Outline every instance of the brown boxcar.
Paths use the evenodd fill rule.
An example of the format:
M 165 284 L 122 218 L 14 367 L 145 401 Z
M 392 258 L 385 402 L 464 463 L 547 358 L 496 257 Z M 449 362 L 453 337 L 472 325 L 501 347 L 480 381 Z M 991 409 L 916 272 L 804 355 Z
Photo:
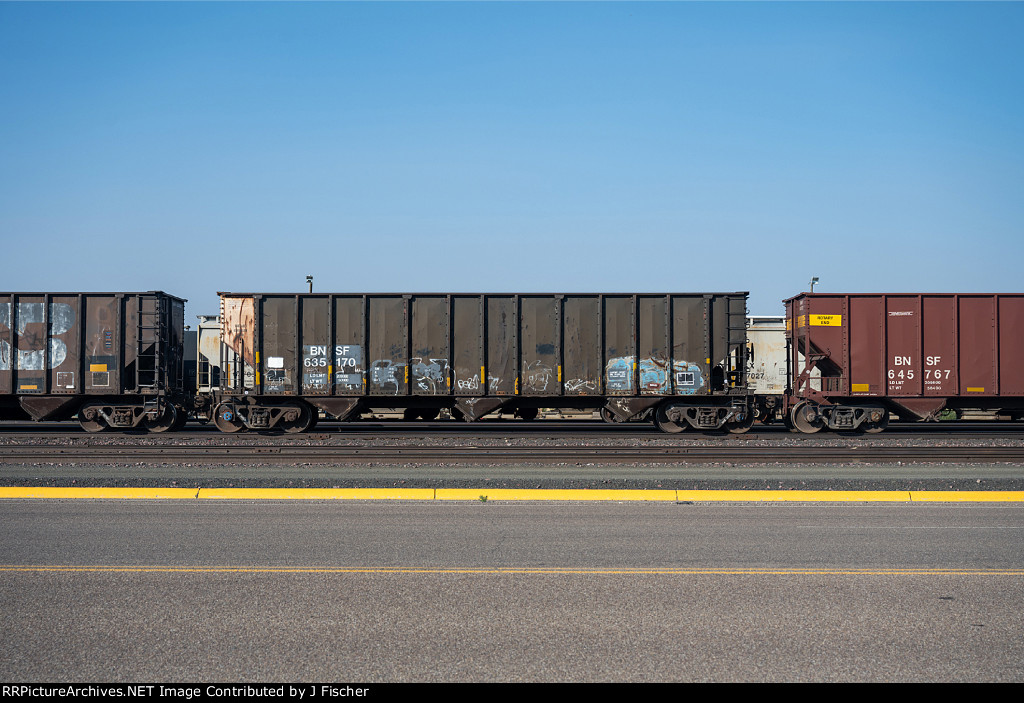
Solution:
M 98 431 L 108 428 L 147 428 L 159 432 L 182 424 L 187 418 L 188 399 L 183 377 L 184 300 L 159 292 L 138 293 L 0 293 L 0 417 L 7 419 L 65 420 L 76 416 L 87 431 Z
M 935 419 L 942 410 L 980 409 L 999 410 L 1018 415 L 1024 410 L 1024 294 L 804 294 L 785 300 L 790 370 L 789 419 L 800 432 L 816 432 L 822 428 L 879 431 L 885 427 L 891 412 L 903 419 Z
M 471 421 L 501 409 L 534 418 L 541 407 L 599 409 L 607 421 L 622 421 L 652 413 L 660 428 L 676 433 L 689 426 L 744 431 L 750 426 L 744 364 L 746 293 L 680 294 L 255 294 L 221 293 L 222 385 L 213 396 L 215 423 L 224 431 L 274 427 L 299 433 L 314 424 L 318 409 L 341 420 L 373 407 L 404 408 L 407 416 L 436 417 L 442 408 Z

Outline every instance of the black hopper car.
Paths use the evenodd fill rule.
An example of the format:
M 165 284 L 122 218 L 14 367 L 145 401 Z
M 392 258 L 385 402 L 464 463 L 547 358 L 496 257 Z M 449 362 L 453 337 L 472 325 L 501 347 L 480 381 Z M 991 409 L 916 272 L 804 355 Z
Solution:
M 186 387 L 183 358 L 184 299 L 157 292 L 136 293 L 0 293 L 0 420 L 67 420 L 76 417 L 83 428 L 91 433 L 110 428 L 162 431 L 182 426 L 188 419 L 192 401 L 190 390 Z
M 319 412 L 344 421 L 371 407 L 404 408 L 407 417 L 434 418 L 443 410 L 470 421 L 500 410 L 530 418 L 544 407 L 599 410 L 608 421 L 623 421 L 650 414 L 661 429 L 674 433 L 689 427 L 745 432 L 752 424 L 745 372 L 746 293 L 610 294 L 255 294 L 221 293 L 221 333 L 220 386 L 200 402 L 223 432 L 273 428 L 299 433 L 312 427 Z

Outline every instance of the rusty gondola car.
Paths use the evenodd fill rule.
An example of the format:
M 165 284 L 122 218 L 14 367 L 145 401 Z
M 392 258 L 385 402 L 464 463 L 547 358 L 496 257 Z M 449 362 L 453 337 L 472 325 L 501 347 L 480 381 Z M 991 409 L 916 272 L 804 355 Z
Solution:
M 785 300 L 791 386 L 786 397 L 788 422 L 800 432 L 813 433 L 823 429 L 882 432 L 892 414 L 906 420 L 936 420 L 942 412 L 975 409 L 995 411 L 1019 420 L 1024 414 L 1024 294 L 821 294 L 806 293 Z
M 746 432 L 753 420 L 745 366 L 747 292 L 677 294 L 220 294 L 221 347 L 220 384 L 209 397 L 215 424 L 224 432 L 274 428 L 297 433 L 311 428 L 320 412 L 343 421 L 373 407 L 404 408 L 407 417 L 435 418 L 442 409 L 470 421 L 500 410 L 530 418 L 542 407 L 597 409 L 610 422 L 650 415 L 661 430 L 677 433 L 689 427 Z
M 76 417 L 83 428 L 93 433 L 109 428 L 163 431 L 181 426 L 187 419 L 191 403 L 184 379 L 183 359 L 184 299 L 154 291 L 142 293 L 0 293 L 0 419 L 67 420 Z

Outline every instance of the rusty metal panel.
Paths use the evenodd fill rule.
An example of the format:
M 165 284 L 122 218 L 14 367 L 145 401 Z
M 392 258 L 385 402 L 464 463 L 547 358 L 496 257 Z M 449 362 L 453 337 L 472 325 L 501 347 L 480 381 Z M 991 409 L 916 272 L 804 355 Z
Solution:
M 120 390 L 120 336 L 119 331 L 120 319 L 119 301 L 114 295 L 88 295 L 83 300 L 85 323 L 84 354 L 85 390 L 91 394 L 117 394 Z
M 221 379 L 224 386 L 238 390 L 255 388 L 258 380 L 256 376 L 256 304 L 254 296 L 229 296 L 221 295 L 221 340 L 225 348 L 225 356 L 221 370 Z
M 261 323 L 260 336 L 261 347 L 259 351 L 258 370 L 261 375 L 262 392 L 269 395 L 286 394 L 295 394 L 297 386 L 297 369 L 299 365 L 297 351 L 297 297 L 293 295 L 287 296 L 264 296 L 257 301 L 259 318 Z
M 673 336 L 672 353 L 672 385 L 676 395 L 691 395 L 708 392 L 709 372 L 708 323 L 705 311 L 705 301 L 703 295 L 672 296 L 672 332 Z
M 921 296 L 902 296 L 890 295 L 885 297 L 886 309 L 886 352 L 887 374 L 887 394 L 894 397 L 907 396 L 913 397 L 922 395 L 923 371 L 921 353 Z
M 600 301 L 598 296 L 567 296 L 564 298 L 563 329 L 564 346 L 563 353 L 563 386 L 566 395 L 601 395 L 602 368 L 600 330 Z
M 604 296 L 603 301 L 603 315 L 605 374 L 606 395 L 634 395 L 636 386 L 636 367 L 635 304 L 632 296 Z
M 1024 296 L 1003 295 L 997 297 L 999 321 L 999 376 L 1000 396 L 1018 395 L 1024 395 Z
M 483 304 L 483 296 L 452 296 L 452 356 L 453 384 L 452 391 L 458 396 L 478 396 L 485 394 L 487 378 L 484 357 Z
M 325 297 L 301 296 L 300 301 L 302 368 L 301 392 L 305 395 L 329 395 L 331 390 L 331 371 L 332 367 L 330 319 L 330 300 Z
M 926 396 L 954 396 L 958 394 L 958 378 L 956 372 L 957 345 L 956 308 L 955 296 L 928 295 L 922 297 L 921 306 L 922 325 L 923 387 L 922 393 Z
M 334 392 L 338 395 L 361 395 L 365 393 L 366 386 L 365 373 L 365 336 L 366 320 L 364 314 L 364 302 L 362 296 L 336 296 L 334 300 L 334 358 L 333 362 Z
M 521 380 L 520 393 L 524 395 L 559 395 L 561 390 L 561 367 L 559 362 L 560 297 L 546 296 L 522 296 L 520 300 Z
M 850 394 L 857 396 L 879 396 L 885 394 L 887 387 L 885 355 L 886 349 L 884 338 L 885 330 L 884 299 L 880 296 L 856 296 L 847 301 L 848 319 L 844 323 L 840 319 L 840 326 L 847 330 L 848 368 L 841 369 L 841 375 L 848 377 Z M 835 363 L 846 364 L 847 360 L 839 357 Z
M 411 312 L 410 317 L 412 344 L 412 355 L 409 366 L 412 392 L 416 395 L 445 395 L 450 393 L 448 298 L 444 296 L 414 296 L 411 300 Z
M 959 331 L 960 353 L 958 368 L 958 374 L 960 381 L 960 394 L 964 396 L 989 396 L 998 395 L 996 376 L 997 353 L 996 348 L 997 343 L 995 313 L 995 298 L 990 296 L 960 296 L 959 301 Z
M 668 302 L 665 296 L 638 296 L 637 348 L 640 395 L 661 395 L 668 394 L 670 385 L 670 370 L 668 342 Z
M 486 329 L 485 333 L 487 348 L 486 366 L 487 384 L 487 394 L 500 396 L 517 394 L 519 389 L 518 368 L 517 364 L 519 337 L 518 339 L 517 298 L 513 296 L 486 296 Z
M 408 393 L 409 375 L 409 333 L 407 319 L 406 300 L 399 296 L 367 296 L 369 328 L 368 357 L 369 395 L 404 395 Z

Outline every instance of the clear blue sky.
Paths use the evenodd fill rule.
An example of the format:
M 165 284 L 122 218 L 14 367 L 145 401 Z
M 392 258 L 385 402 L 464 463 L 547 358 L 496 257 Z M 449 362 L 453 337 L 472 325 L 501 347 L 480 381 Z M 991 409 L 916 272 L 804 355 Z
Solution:
M 0 18 L 0 290 L 164 290 L 191 299 L 189 315 L 216 311 L 216 291 L 299 291 L 311 273 L 318 291 L 751 291 L 751 313 L 778 313 L 781 299 L 806 289 L 815 274 L 821 291 L 1022 291 L 1024 233 L 1024 3 L 885 3 L 424 3 L 28 4 L 1 2 Z

